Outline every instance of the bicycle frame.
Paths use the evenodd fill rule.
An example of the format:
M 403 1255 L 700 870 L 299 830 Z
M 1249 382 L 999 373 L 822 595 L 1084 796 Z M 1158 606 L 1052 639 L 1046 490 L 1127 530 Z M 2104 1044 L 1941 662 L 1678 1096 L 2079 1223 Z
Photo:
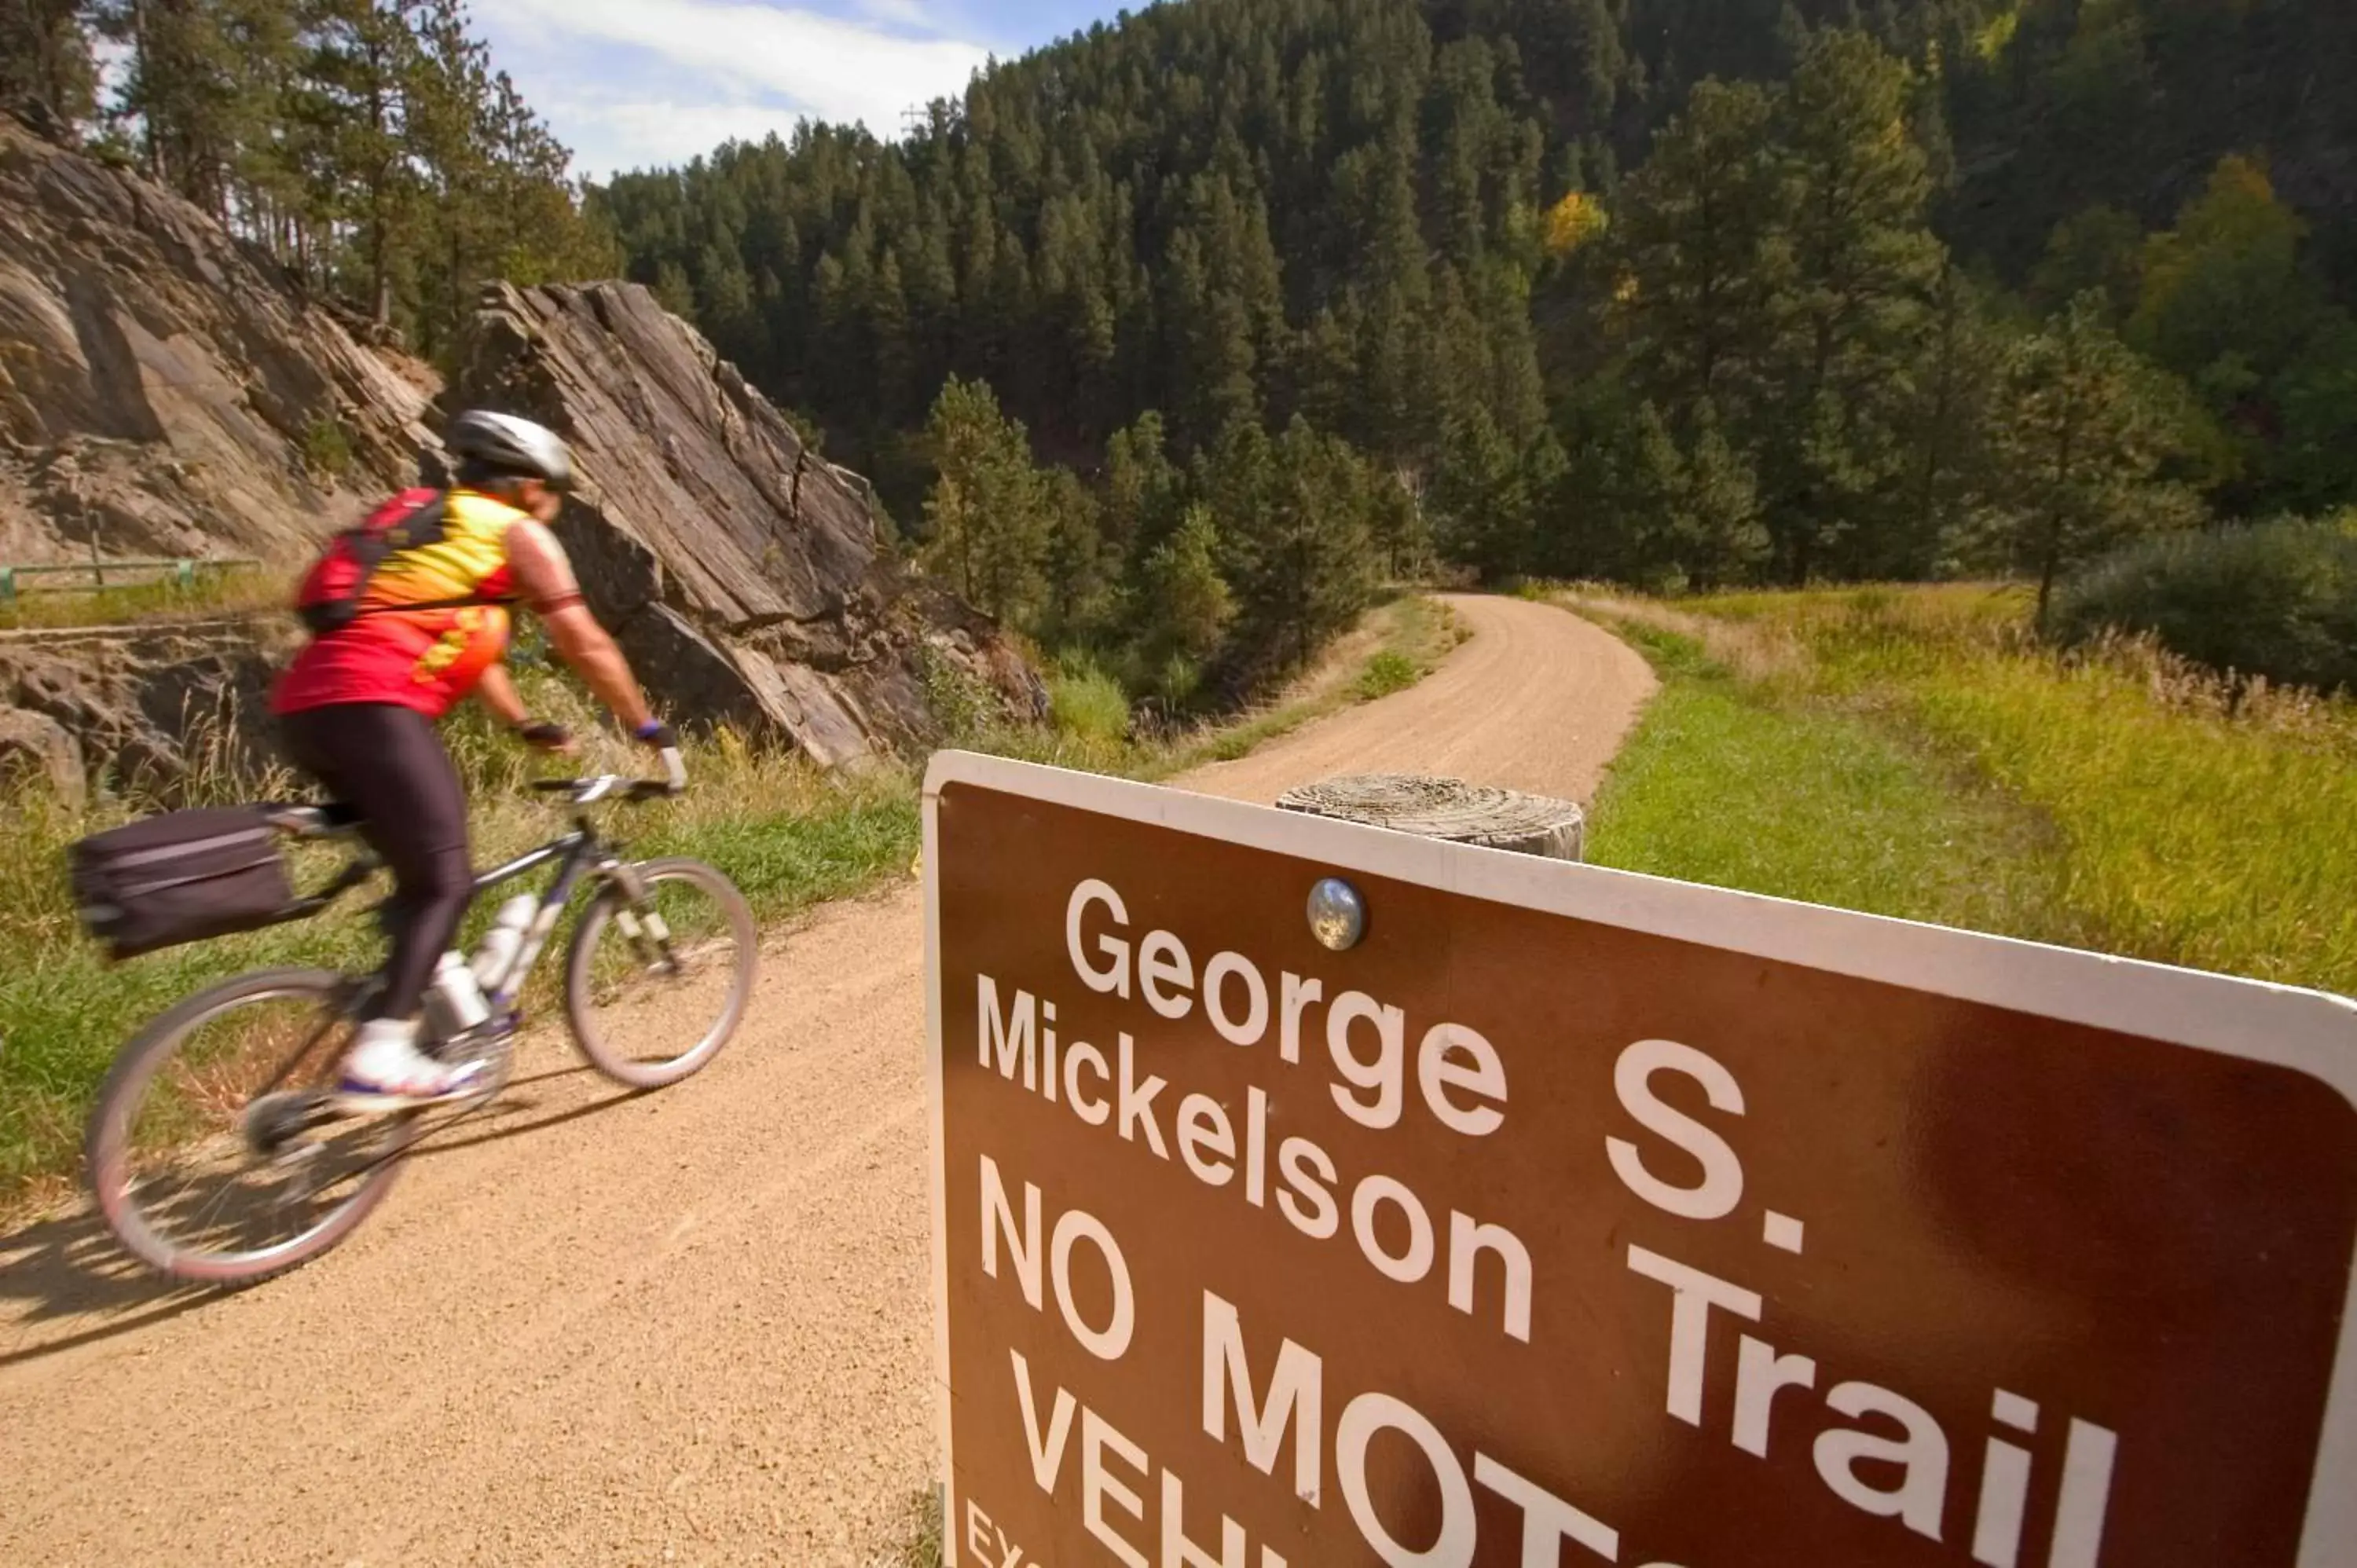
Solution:
M 474 875 L 470 905 L 490 890 L 554 862 L 559 868 L 507 970 L 485 998 L 491 1019 L 512 1023 L 517 999 L 545 949 L 556 923 L 588 872 L 612 878 L 626 876 L 614 845 L 600 837 L 585 812 L 577 812 L 570 832 L 507 863 Z M 337 1017 L 350 1018 L 382 980 L 381 972 L 355 979 L 341 1005 L 264 1082 L 258 1093 L 272 1093 L 336 1028 Z M 382 863 L 365 853 L 352 859 L 331 883 L 290 911 L 290 919 L 317 913 L 382 868 Z
M 473 897 L 478 899 L 489 891 L 553 862 L 558 865 L 557 875 L 542 897 L 540 906 L 507 970 L 485 996 L 494 1018 L 510 1012 L 553 933 L 556 922 L 587 873 L 594 870 L 611 876 L 620 869 L 611 847 L 601 839 L 585 814 L 576 815 L 571 832 L 473 878 Z

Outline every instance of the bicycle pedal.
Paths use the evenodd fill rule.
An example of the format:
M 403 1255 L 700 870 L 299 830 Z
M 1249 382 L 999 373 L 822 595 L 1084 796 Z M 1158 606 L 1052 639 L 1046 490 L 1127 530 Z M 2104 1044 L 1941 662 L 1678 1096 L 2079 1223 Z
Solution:
M 283 1160 L 289 1156 L 289 1145 L 303 1135 L 338 1119 L 339 1113 L 331 1097 L 312 1091 L 288 1091 L 264 1095 L 249 1103 L 242 1118 L 243 1133 L 250 1149 L 265 1159 Z M 301 1145 L 296 1153 L 309 1148 L 313 1145 Z

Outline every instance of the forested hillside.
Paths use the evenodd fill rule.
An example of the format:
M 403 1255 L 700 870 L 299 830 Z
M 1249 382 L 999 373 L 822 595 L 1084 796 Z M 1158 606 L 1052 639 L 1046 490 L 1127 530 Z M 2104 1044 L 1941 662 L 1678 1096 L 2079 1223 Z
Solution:
M 91 112 L 89 31 L 135 50 L 116 144 L 313 280 L 441 354 L 475 278 L 627 267 L 878 486 L 904 536 L 979 604 L 1178 700 L 1212 676 L 1232 692 L 1293 664 L 1354 613 L 1381 575 L 1436 557 L 1495 580 L 1523 574 L 1610 576 L 1657 588 L 2020 570 L 2043 583 L 2128 538 L 2173 528 L 2333 510 L 2357 499 L 2357 7 L 2333 0 L 1190 0 L 1156 6 L 991 70 L 892 138 L 823 124 L 568 198 L 558 149 L 469 38 L 459 2 L 32 0 L 0 16 L 6 90 Z
M 2144 530 L 2343 504 L 2357 486 L 2357 333 L 2347 312 L 2357 172 L 2357 7 L 2308 0 L 1191 0 L 1146 11 L 992 70 L 895 144 L 836 127 L 722 150 L 686 171 L 625 177 L 601 194 L 632 269 L 880 480 L 909 532 L 931 532 L 920 504 L 969 393 L 926 417 L 948 375 L 985 381 L 1043 459 L 1104 484 L 1112 436 L 1148 413 L 1173 459 L 1211 455 L 1183 499 L 1204 508 L 1222 571 L 1254 575 L 1264 521 L 1222 511 L 1208 489 L 1268 431 L 1341 437 L 1361 462 L 1362 516 L 1339 502 L 1306 528 L 1339 563 L 1427 535 L 1444 556 L 1484 571 L 1612 575 L 1656 585 L 1904 575 L 2011 565 L 2042 575 Z M 1000 607 L 1053 623 L 1064 569 L 1127 579 L 1137 604 L 1162 532 L 1119 499 L 1092 521 L 1082 487 L 1043 476 L 1037 520 L 993 509 L 1025 584 Z

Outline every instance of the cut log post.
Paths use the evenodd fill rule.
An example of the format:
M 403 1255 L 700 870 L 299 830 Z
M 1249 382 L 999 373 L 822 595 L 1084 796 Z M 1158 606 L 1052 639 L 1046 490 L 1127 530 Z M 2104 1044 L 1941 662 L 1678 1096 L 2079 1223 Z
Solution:
M 1584 859 L 1584 813 L 1574 802 L 1466 782 L 1460 779 L 1412 775 L 1368 774 L 1335 778 L 1286 791 L 1276 802 L 1279 808 L 1456 842 L 1570 861 Z

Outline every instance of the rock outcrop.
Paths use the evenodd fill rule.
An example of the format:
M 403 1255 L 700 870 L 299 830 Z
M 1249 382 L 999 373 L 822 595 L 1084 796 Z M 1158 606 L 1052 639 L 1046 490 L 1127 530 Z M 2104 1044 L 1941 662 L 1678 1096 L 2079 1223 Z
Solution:
M 272 671 L 296 639 L 291 623 L 250 618 L 174 625 L 0 633 L 0 779 L 30 771 L 68 800 L 79 799 L 92 777 L 169 792 L 192 768 L 219 779 L 256 775 L 273 755 L 257 725 Z
M 106 556 L 251 556 L 280 562 L 309 552 L 325 528 L 352 517 L 373 493 L 414 478 L 430 392 L 352 339 L 328 307 L 304 299 L 269 256 L 235 240 L 199 209 L 158 187 L 39 138 L 19 122 L 0 114 L 0 561 L 80 560 L 95 547 Z
M 1017 712 L 1045 708 L 1038 680 L 982 618 L 907 577 L 883 544 L 864 485 L 813 455 L 786 419 L 701 337 L 634 284 L 488 290 L 455 400 L 521 413 L 555 427 L 571 445 L 585 481 L 557 523 L 593 607 L 673 712 L 791 741 L 830 766 L 875 747 L 931 738 L 923 665 L 930 655 L 987 682 Z
M 813 457 L 787 422 L 697 335 L 631 285 L 490 292 L 460 385 L 446 399 L 430 371 L 358 341 L 339 311 L 303 294 L 267 254 L 230 236 L 199 209 L 137 177 L 48 141 L 0 113 L 0 563 L 248 555 L 289 569 L 387 490 L 440 473 L 436 429 L 451 406 L 476 403 L 542 417 L 574 442 L 586 483 L 559 522 L 595 608 L 617 633 L 665 714 L 797 745 L 825 765 L 936 736 L 926 677 L 938 660 L 988 686 L 1013 713 L 1044 712 L 1044 691 L 993 624 L 902 570 L 880 540 L 866 483 Z M 171 777 L 191 742 L 188 714 L 249 701 L 282 649 L 267 632 L 242 626 L 204 634 L 159 632 L 0 640 L 0 762 L 58 779 L 114 764 Z

